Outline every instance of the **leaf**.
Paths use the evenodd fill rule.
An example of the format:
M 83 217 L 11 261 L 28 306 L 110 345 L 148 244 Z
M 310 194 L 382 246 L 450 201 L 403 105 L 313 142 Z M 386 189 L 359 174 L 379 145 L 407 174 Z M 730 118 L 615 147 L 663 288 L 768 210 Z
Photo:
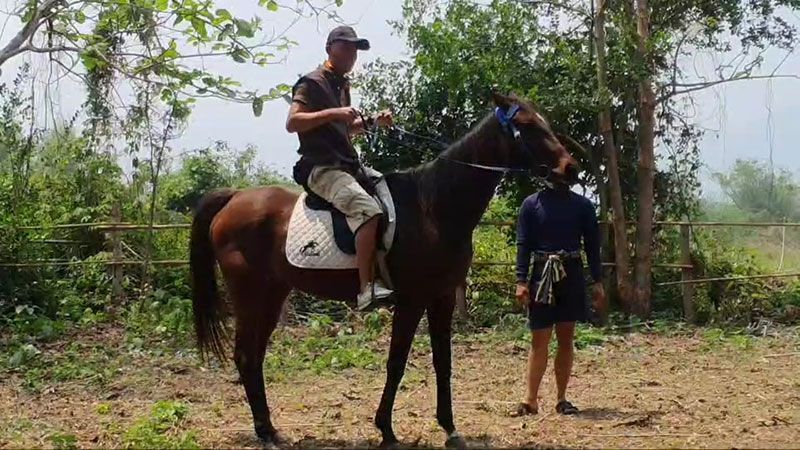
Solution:
M 278 6 L 277 2 L 273 0 L 269 0 L 268 2 L 267 0 L 266 6 L 268 10 L 274 12 L 278 11 Z M 336 2 L 339 3 L 340 0 Z
M 263 109 L 263 105 L 264 101 L 262 97 L 256 97 L 253 99 L 252 106 L 253 112 L 256 117 L 260 117 L 262 113 Z
M 202 20 L 197 19 L 193 19 L 192 21 L 192 25 L 196 32 L 204 39 L 208 37 L 205 21 L 204 23 Z
M 162 57 L 166 59 L 176 59 L 180 57 L 180 54 L 173 48 L 168 48 L 162 55 Z
M 156 0 L 156 9 L 157 9 L 162 12 L 167 10 L 168 6 L 169 0 Z
M 246 51 L 242 49 L 236 49 L 238 50 L 234 51 L 231 55 L 234 61 L 235 61 L 239 63 L 244 63 L 248 60 L 246 58 L 248 55 Z
M 237 30 L 237 35 L 247 37 L 253 37 L 255 33 L 252 24 L 248 21 L 241 19 L 235 19 Z

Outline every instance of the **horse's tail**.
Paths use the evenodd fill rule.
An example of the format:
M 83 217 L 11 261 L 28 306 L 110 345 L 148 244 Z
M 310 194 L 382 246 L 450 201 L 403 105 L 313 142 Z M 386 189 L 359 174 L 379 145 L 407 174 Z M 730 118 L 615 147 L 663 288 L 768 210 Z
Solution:
M 224 306 L 217 289 L 215 266 L 215 256 L 210 237 L 210 227 L 213 219 L 220 210 L 227 204 L 236 192 L 232 189 L 221 189 L 207 193 L 200 201 L 195 213 L 191 229 L 190 250 L 190 267 L 192 286 L 192 298 L 195 332 L 200 355 L 206 361 L 210 352 L 224 363 L 225 347 L 227 336 L 223 321 L 224 317 Z

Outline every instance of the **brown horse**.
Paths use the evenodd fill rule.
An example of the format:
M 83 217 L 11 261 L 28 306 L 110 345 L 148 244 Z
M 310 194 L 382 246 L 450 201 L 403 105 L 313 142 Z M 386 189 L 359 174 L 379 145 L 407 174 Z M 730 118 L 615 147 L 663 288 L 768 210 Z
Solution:
M 392 412 L 397 390 L 402 378 L 412 340 L 423 313 L 427 312 L 437 386 L 437 420 L 447 434 L 446 446 L 465 446 L 454 425 L 451 394 L 451 323 L 456 287 L 464 282 L 472 259 L 472 234 L 502 178 L 501 167 L 547 168 L 553 176 L 571 180 L 577 178 L 577 163 L 556 138 L 543 117 L 526 101 L 494 94 L 496 110 L 434 160 L 413 169 L 385 175 L 396 206 L 397 220 L 395 240 L 387 260 L 396 296 L 385 385 L 374 423 L 381 432 L 383 447 L 399 444 L 392 428 Z M 226 284 L 235 324 L 234 358 L 252 412 L 256 434 L 269 444 L 278 440 L 267 403 L 262 369 L 267 343 L 276 326 L 285 299 L 292 289 L 331 299 L 354 302 L 359 287 L 357 270 L 312 270 L 295 268 L 288 263 L 285 252 L 288 222 L 299 195 L 276 186 L 238 191 L 222 190 L 208 193 L 200 202 L 191 228 L 191 261 L 195 326 L 200 352 L 223 358 L 225 347 L 224 306 L 217 292 L 214 264 L 218 262 Z

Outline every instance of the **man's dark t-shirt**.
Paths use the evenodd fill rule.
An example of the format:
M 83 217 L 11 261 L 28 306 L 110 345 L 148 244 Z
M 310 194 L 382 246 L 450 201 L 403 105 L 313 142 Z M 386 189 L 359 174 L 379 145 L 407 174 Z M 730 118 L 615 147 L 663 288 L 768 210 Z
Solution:
M 346 171 L 354 173 L 358 166 L 358 158 L 351 141 L 347 123 L 332 121 L 298 134 L 300 145 L 298 152 L 301 156 L 294 169 L 294 179 L 300 184 L 305 184 L 312 168 L 318 166 L 328 166 L 339 167 Z M 347 79 L 320 65 L 320 67 L 299 79 L 293 88 L 293 101 L 303 104 L 310 113 L 326 109 L 350 106 L 350 96 L 349 83 Z
M 583 247 L 586 254 L 592 278 L 596 282 L 602 280 L 602 272 L 600 254 L 600 236 L 598 222 L 593 205 L 587 198 L 570 191 L 563 192 L 547 188 L 526 198 L 519 213 L 517 228 L 517 281 L 528 282 L 530 257 L 532 252 L 556 252 L 560 250 L 571 252 L 579 251 L 583 239 Z M 537 281 L 540 274 L 535 271 L 532 281 Z

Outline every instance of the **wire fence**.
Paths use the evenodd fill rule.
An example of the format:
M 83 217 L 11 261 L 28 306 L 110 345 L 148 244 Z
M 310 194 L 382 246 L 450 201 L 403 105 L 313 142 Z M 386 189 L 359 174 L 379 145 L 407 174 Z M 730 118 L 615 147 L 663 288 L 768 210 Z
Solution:
M 102 222 L 11 227 L 2 225 L 1 229 L 14 232 L 86 229 L 105 233 L 112 256 L 106 259 L 78 260 L 46 259 L 23 261 L 0 261 L 0 268 L 32 269 L 44 267 L 101 265 L 113 268 L 112 280 L 115 291 L 121 291 L 124 266 L 151 266 L 174 267 L 187 266 L 190 262 L 185 259 L 154 260 L 140 257 L 133 259 L 124 256 L 122 235 L 129 232 L 144 231 L 163 232 L 161 231 L 189 229 L 191 224 L 185 223 L 155 224 L 151 225 L 112 221 Z M 706 278 L 694 278 L 696 268 L 692 262 L 691 252 L 692 230 L 696 228 L 735 227 L 746 227 L 755 228 L 776 227 L 781 230 L 781 244 L 778 270 L 783 269 L 786 244 L 786 229 L 800 229 L 800 223 L 764 222 L 732 222 L 714 221 L 700 222 L 678 221 L 659 221 L 654 224 L 658 227 L 678 227 L 680 231 L 680 261 L 655 263 L 653 267 L 680 270 L 681 279 L 677 280 L 658 282 L 655 286 L 679 286 L 682 293 L 685 317 L 691 322 L 694 318 L 694 309 L 693 298 L 695 285 L 704 283 L 733 282 L 754 279 L 783 278 L 800 277 L 800 271 L 781 271 L 769 274 Z M 85 242 L 66 239 L 38 239 L 29 242 L 47 245 L 81 245 Z M 476 268 L 495 266 L 514 266 L 516 261 L 474 260 L 471 266 Z M 514 227 L 517 223 L 510 221 L 482 221 L 479 226 L 488 227 Z M 465 287 L 458 289 L 459 309 L 463 309 Z M 604 267 L 615 267 L 614 262 L 603 262 Z M 114 292 L 113 296 L 121 295 L 121 292 Z M 627 225 L 635 227 L 635 222 Z

